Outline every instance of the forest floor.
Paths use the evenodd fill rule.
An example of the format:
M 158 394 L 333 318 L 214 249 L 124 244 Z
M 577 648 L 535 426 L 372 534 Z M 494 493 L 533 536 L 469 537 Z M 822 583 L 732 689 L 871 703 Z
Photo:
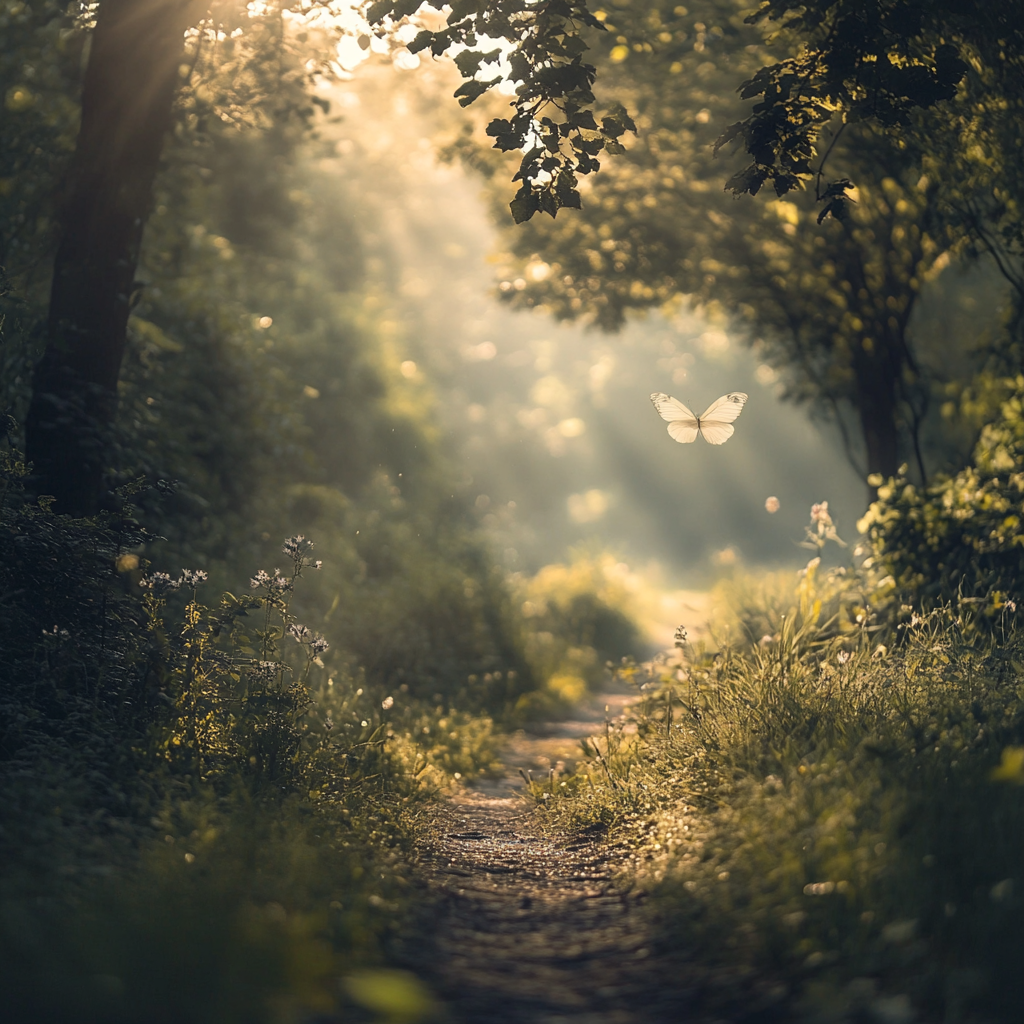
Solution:
M 575 709 L 569 720 L 543 723 L 510 736 L 502 752 L 503 775 L 464 789 L 438 807 L 424 829 L 420 879 L 429 891 L 430 918 L 422 924 L 405 957 L 443 999 L 457 1024 L 641 1024 L 678 1019 L 688 1002 L 685 981 L 678 977 L 667 987 L 644 906 L 645 893 L 623 883 L 622 860 L 627 851 L 609 843 L 602 834 L 559 834 L 547 827 L 526 795 L 521 770 L 546 780 L 550 769 L 570 771 L 580 754 L 579 739 L 604 732 L 604 721 L 621 714 L 632 698 L 622 691 L 596 694 Z

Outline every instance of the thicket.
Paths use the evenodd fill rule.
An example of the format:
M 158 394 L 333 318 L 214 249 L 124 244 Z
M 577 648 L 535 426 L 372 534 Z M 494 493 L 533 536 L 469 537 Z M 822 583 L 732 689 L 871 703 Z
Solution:
M 719 608 L 709 634 L 691 644 L 681 630 L 676 653 L 622 671 L 639 698 L 625 719 L 584 743 L 587 760 L 574 776 L 533 787 L 534 796 L 561 822 L 606 828 L 636 849 L 627 871 L 653 892 L 653 911 L 665 951 L 679 957 L 679 973 L 703 1012 L 726 1017 L 810 1021 L 1019 1020 L 1023 1007 L 1018 981 L 1021 845 L 1024 840 L 1024 715 L 1024 648 L 1014 600 L 1007 593 L 1020 555 L 1012 533 L 992 530 L 993 495 L 1005 497 L 996 476 L 1020 471 L 1020 455 L 1008 465 L 1020 404 L 1012 400 L 979 445 L 976 465 L 919 498 L 894 480 L 884 484 L 869 514 L 873 546 L 857 547 L 851 564 L 824 572 L 817 557 L 800 573 L 736 578 L 718 588 Z M 922 575 L 948 582 L 947 591 L 927 590 L 889 571 L 916 558 L 958 568 L 957 574 Z M 806 539 L 814 548 L 836 539 L 827 507 L 817 506 Z M 933 547 L 924 555 L 917 545 L 927 522 Z

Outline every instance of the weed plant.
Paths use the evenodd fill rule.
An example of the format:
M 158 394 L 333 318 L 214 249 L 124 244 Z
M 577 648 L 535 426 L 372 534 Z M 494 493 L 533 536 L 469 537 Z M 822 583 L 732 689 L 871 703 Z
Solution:
M 699 992 L 703 1011 L 713 1016 L 810 1021 L 1020 1021 L 1024 1008 L 1018 978 L 1024 821 L 1024 679 L 1024 636 L 1011 603 L 990 616 L 991 600 L 941 606 L 923 614 L 893 602 L 893 582 L 872 565 L 822 574 L 815 558 L 794 582 L 771 576 L 726 587 L 732 610 L 705 641 L 690 645 L 681 631 L 676 652 L 621 672 L 637 686 L 638 700 L 626 719 L 583 744 L 589 759 L 574 777 L 534 786 L 534 795 L 564 821 L 607 828 L 636 847 L 631 870 L 650 890 L 664 946 L 687 965 L 681 976 Z M 808 540 L 824 543 L 831 521 L 819 505 Z

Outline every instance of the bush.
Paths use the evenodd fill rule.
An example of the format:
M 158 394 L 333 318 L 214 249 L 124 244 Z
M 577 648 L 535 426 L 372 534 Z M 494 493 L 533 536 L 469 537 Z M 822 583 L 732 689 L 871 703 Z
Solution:
M 857 526 L 868 537 L 876 569 L 892 575 L 900 602 L 931 606 L 963 598 L 984 605 L 987 616 L 998 618 L 1009 600 L 1014 606 L 1024 595 L 1024 376 L 1010 383 L 1012 395 L 1003 403 L 999 417 L 984 429 L 974 451 L 972 464 L 952 477 L 941 478 L 922 491 L 902 478 L 872 481 L 879 486 L 878 499 Z
M 489 723 L 450 721 L 420 706 L 404 707 L 337 663 L 325 640 L 295 619 L 292 604 L 296 583 L 315 565 L 304 537 L 286 541 L 287 572 L 257 572 L 244 596 L 226 595 L 211 609 L 197 597 L 206 573 L 186 570 L 176 578 L 147 570 L 139 552 L 146 539 L 123 492 L 121 511 L 79 521 L 53 514 L 46 502 L 27 502 L 20 488 L 27 471 L 15 452 L 0 451 L 0 597 L 8 605 L 0 622 L 0 781 L 5 797 L 0 813 L 0 979 L 5 995 L 6 1018 L 15 1022 L 272 1021 L 335 1012 L 345 1001 L 344 978 L 383 959 L 386 935 L 404 919 L 409 805 L 450 780 L 453 769 L 472 774 L 490 763 Z

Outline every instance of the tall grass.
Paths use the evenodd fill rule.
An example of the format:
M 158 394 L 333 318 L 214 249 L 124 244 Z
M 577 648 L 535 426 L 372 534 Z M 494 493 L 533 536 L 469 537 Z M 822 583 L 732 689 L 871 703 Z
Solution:
M 730 1017 L 762 1012 L 770 1019 L 910 1021 L 914 1019 L 1018 1021 L 1024 1017 L 1024 996 L 1017 977 L 1024 941 L 1019 925 L 1024 883 L 1024 633 L 1009 606 L 993 621 L 987 605 L 943 606 L 923 616 L 887 602 L 892 583 L 853 569 L 821 575 L 814 560 L 799 578 L 763 577 L 726 588 L 724 614 L 707 642 L 691 645 L 681 638 L 677 652 L 622 672 L 637 686 L 638 700 L 627 719 L 585 744 L 589 759 L 574 779 L 553 780 L 539 798 L 565 822 L 604 824 L 637 845 L 631 869 L 650 891 L 665 946 L 705 973 L 707 1009 Z

